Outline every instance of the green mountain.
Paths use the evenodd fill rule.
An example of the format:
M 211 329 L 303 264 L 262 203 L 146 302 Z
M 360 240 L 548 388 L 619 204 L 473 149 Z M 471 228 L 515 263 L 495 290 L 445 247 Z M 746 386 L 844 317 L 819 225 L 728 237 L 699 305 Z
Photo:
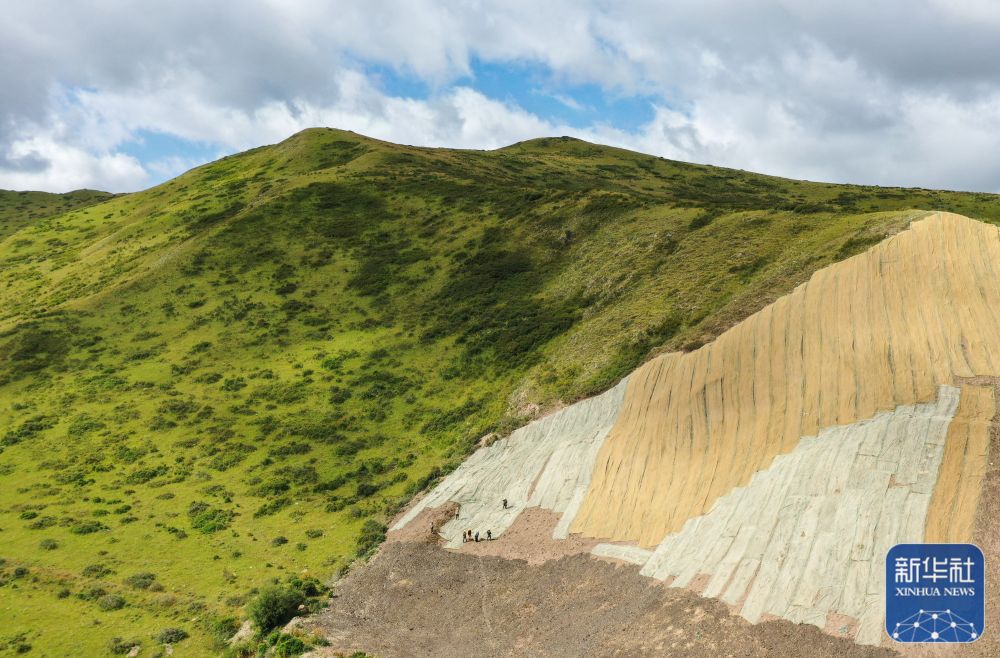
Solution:
M 86 191 L 64 195 L 0 192 L 0 611 L 0 654 L 29 646 L 36 655 L 102 655 L 141 643 L 149 656 L 172 628 L 191 636 L 176 643 L 175 655 L 204 655 L 235 629 L 258 587 L 308 575 L 325 581 L 380 542 L 388 518 L 414 494 L 461 461 L 485 434 L 506 432 L 548 409 L 607 388 L 657 350 L 692 349 L 791 289 L 819 268 L 866 249 L 933 208 L 1000 224 L 1000 196 L 803 182 L 677 162 L 565 138 L 538 139 L 489 152 L 403 147 L 337 130 L 313 128 L 277 144 L 222 159 L 144 192 L 116 196 Z
M 12 191 L 0 190 L 0 237 L 4 238 L 34 222 L 53 215 L 61 214 L 111 199 L 115 196 L 109 193 L 85 189 L 62 194 L 28 191 Z

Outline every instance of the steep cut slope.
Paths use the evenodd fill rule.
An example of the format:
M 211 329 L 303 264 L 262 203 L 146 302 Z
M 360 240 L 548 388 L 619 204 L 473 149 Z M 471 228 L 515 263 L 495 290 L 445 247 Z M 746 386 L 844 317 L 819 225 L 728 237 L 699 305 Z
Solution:
M 566 538 L 566 531 L 625 543 L 598 543 L 592 554 L 638 564 L 643 575 L 720 599 L 752 624 L 771 617 L 807 623 L 871 646 L 884 643 L 884 555 L 896 543 L 972 542 L 988 465 L 988 450 L 997 404 L 994 388 L 999 373 L 1000 229 L 956 215 L 938 212 L 863 253 L 819 271 L 809 281 L 691 354 L 664 354 L 642 365 L 608 395 L 574 405 L 522 429 L 502 451 L 480 450 L 414 508 L 414 512 L 448 502 L 460 503 L 459 519 L 445 524 L 439 532 L 455 548 L 460 525 L 500 535 L 517 520 L 508 514 L 500 519 L 497 500 L 510 495 L 517 511 L 539 505 L 562 515 L 553 537 Z M 534 449 L 536 462 L 587 437 L 597 457 L 559 462 L 545 480 L 590 483 L 581 505 L 554 507 L 525 495 L 522 483 L 534 477 L 540 466 L 503 457 Z M 615 419 L 608 429 L 597 434 L 585 423 L 596 403 Z M 554 423 L 566 431 L 554 438 L 544 429 Z M 991 559 L 1000 549 L 991 539 L 986 550 Z M 412 514 L 396 523 L 402 530 Z
M 872 417 L 875 412 L 933 400 L 939 385 L 952 383 L 958 378 L 1000 374 L 1000 231 L 995 227 L 950 214 L 937 214 L 860 255 L 821 270 L 809 282 L 721 336 L 716 342 L 688 354 L 659 356 L 632 375 L 621 414 L 602 449 L 588 495 L 572 527 L 572 531 L 653 545 L 711 507 L 720 495 L 748 482 L 751 475 L 819 429 Z
M 858 620 L 852 634 L 861 644 L 879 644 L 883 637 L 885 553 L 895 544 L 934 541 L 930 526 L 954 520 L 965 535 L 947 537 L 947 541 L 972 541 L 971 522 L 975 514 L 982 481 L 982 468 L 972 468 L 966 477 L 940 469 L 944 449 L 963 450 L 966 442 L 954 438 L 954 432 L 974 426 L 981 437 L 996 411 L 992 388 L 965 387 L 959 404 L 959 389 L 942 386 L 936 401 L 879 413 L 872 419 L 825 429 L 817 436 L 803 438 L 792 452 L 776 457 L 769 467 L 755 473 L 745 487 L 737 487 L 719 499 L 707 514 L 690 519 L 679 532 L 669 534 L 652 552 L 622 552 L 618 546 L 598 545 L 594 554 L 618 557 L 642 565 L 642 574 L 670 583 L 674 587 L 697 587 L 707 597 L 719 597 L 754 624 L 768 614 L 833 630 L 835 620 Z M 973 495 L 947 511 L 928 509 L 932 495 L 953 498 L 959 480 L 966 480 Z

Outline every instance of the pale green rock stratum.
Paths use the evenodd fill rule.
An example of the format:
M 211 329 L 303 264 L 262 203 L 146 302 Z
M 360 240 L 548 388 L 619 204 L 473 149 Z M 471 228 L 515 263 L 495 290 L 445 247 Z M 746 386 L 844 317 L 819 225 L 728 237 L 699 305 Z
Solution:
M 487 528 L 498 538 L 525 508 L 538 507 L 555 512 L 561 519 L 554 529 L 553 538 L 564 539 L 587 490 L 597 454 L 619 411 L 627 382 L 626 378 L 603 394 L 577 403 L 516 430 L 512 434 L 473 454 L 429 494 L 414 505 L 391 528 L 395 530 L 402 529 L 424 510 L 453 502 L 461 505 L 461 517 L 444 524 L 439 532 L 450 548 L 462 546 L 462 534 L 470 528 L 484 535 Z M 503 509 L 502 500 L 508 500 L 508 507 Z

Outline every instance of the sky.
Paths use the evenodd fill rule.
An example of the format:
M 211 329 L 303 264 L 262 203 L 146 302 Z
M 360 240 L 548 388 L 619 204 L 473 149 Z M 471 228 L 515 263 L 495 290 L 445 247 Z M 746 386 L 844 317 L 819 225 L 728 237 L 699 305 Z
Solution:
M 545 0 L 364 1 L 262 0 L 0 0 L 0 188 L 63 192 L 84 187 L 120 192 L 144 189 L 217 157 L 281 140 L 306 127 L 330 126 L 404 144 L 489 149 L 536 137 L 566 135 L 670 158 L 810 180 L 1000 192 L 1000 3 L 993 0 Z

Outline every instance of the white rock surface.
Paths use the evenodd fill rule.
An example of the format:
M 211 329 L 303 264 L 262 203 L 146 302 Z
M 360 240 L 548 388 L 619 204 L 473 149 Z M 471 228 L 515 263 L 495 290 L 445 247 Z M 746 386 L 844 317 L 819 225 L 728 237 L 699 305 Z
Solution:
M 648 550 L 633 546 L 603 543 L 597 545 L 591 550 L 591 554 L 597 556 L 610 558 L 641 565 L 645 564 L 652 556 L 653 552 Z
M 619 412 L 628 378 L 604 393 L 569 406 L 514 431 L 510 436 L 476 452 L 393 525 L 393 530 L 402 528 L 423 510 L 452 502 L 461 504 L 460 518 L 446 523 L 440 531 L 449 547 L 461 547 L 463 531 L 470 529 L 484 537 L 489 529 L 497 538 L 509 527 L 520 512 L 527 507 L 541 507 L 562 514 L 554 533 L 555 538 L 566 538 L 569 525 L 576 513 L 589 485 L 596 456 Z M 507 499 L 509 508 L 503 509 L 502 500 Z

